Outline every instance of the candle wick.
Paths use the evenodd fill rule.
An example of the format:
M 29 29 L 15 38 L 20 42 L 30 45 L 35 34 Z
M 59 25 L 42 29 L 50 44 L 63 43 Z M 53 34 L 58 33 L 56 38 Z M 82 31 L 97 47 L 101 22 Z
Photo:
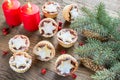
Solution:
M 28 9 L 27 7 L 28 11 L 32 12 L 30 11 L 32 11 L 32 7 L 29 1 L 28 3 Z
M 8 0 L 8 6 L 11 7 L 12 7 L 13 3 L 11 0 Z
M 29 8 L 32 10 L 32 7 Z
M 30 13 L 32 11 L 32 7 L 28 7 L 27 9 Z
M 7 0 L 9 4 L 10 2 L 11 4 L 11 0 Z

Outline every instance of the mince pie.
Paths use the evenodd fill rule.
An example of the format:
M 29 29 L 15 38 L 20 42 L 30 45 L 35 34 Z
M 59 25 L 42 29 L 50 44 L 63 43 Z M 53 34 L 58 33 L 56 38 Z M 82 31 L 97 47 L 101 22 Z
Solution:
M 59 44 L 64 47 L 67 48 L 68 48 L 74 45 L 74 44 L 77 40 L 78 39 L 77 32 L 72 29 L 66 29 L 68 28 L 60 30 L 57 34 L 57 39 Z
M 32 62 L 32 58 L 28 53 L 24 52 L 17 52 L 16 54 L 15 52 L 11 58 L 10 57 L 9 64 L 12 70 L 16 71 L 14 72 L 22 73 L 26 72 L 31 66 Z
M 70 75 L 76 71 L 78 67 L 78 63 L 76 59 L 70 55 L 66 54 L 62 54 L 64 55 L 59 56 L 56 61 L 55 65 L 56 73 L 62 76 L 66 76 Z
M 27 36 L 23 35 L 15 35 L 14 37 L 10 39 L 8 45 L 9 43 L 9 47 L 11 51 L 15 53 L 16 52 L 23 52 L 27 51 L 30 45 L 30 42 Z
M 58 24 L 55 22 L 56 21 L 50 18 L 46 18 L 42 20 L 39 25 L 39 30 L 41 35 L 47 38 L 47 37 L 51 37 L 55 35 L 57 33 L 58 29 Z
M 41 60 L 42 61 L 48 61 L 52 59 L 55 55 L 55 49 L 53 45 L 48 41 L 40 41 L 38 44 L 37 43 L 33 49 L 33 53 L 36 55 L 37 59 Z
M 66 21 L 73 21 L 78 17 L 79 13 L 78 12 L 78 8 L 76 4 L 70 4 L 72 5 L 68 5 L 64 7 L 63 12 L 63 16 Z
M 42 10 L 45 17 L 50 18 L 54 18 L 58 15 L 58 11 L 60 7 L 60 6 L 57 2 L 51 1 L 50 2 L 46 2 L 42 7 Z

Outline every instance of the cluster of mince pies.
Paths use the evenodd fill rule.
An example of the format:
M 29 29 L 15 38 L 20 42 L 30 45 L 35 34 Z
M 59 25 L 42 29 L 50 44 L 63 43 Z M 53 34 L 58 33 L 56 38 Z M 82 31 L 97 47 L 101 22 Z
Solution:
M 48 1 L 50 2 L 46 2 L 42 7 L 42 11 L 44 16 L 48 18 L 53 18 L 57 17 L 57 16 L 59 12 L 60 7 L 61 8 L 59 4 L 59 3 L 52 1 Z M 66 5 L 63 9 L 62 13 L 65 20 L 70 22 L 76 19 L 79 15 L 78 8 L 77 4 L 69 4 L 71 5 Z
M 23 35 L 15 35 L 14 37 L 9 40 L 9 49 L 13 52 L 13 56 L 9 58 L 9 64 L 11 68 L 12 69 L 16 72 L 20 73 L 24 73 L 25 72 L 31 67 L 32 63 L 32 58 L 26 51 L 28 50 L 30 43 L 30 42 L 27 36 Z M 76 59 L 70 55 L 66 54 L 62 54 L 64 55 L 59 56 L 56 61 L 55 63 L 55 67 L 56 73 L 62 76 L 66 76 L 70 75 L 76 71 L 78 67 L 78 63 Z M 44 40 L 39 42 L 34 46 L 33 51 L 33 52 L 37 59 L 43 61 L 48 61 L 52 59 L 53 58 L 54 58 L 56 51 L 55 53 L 55 48 L 51 42 Z M 75 31 L 71 29 L 63 29 L 57 33 L 57 38 L 59 43 L 60 41 L 60 45 L 61 45 L 67 48 L 72 46 L 75 42 L 77 39 L 77 35 Z M 67 38 L 64 36 L 68 36 Z
M 57 33 L 56 38 L 59 44 L 65 48 L 68 48 L 74 45 L 78 38 L 77 32 L 75 30 L 68 28 L 60 29 L 62 30 L 58 31 L 58 26 L 57 22 L 53 19 L 51 19 L 56 17 L 58 13 L 58 8 L 59 10 L 60 6 L 58 3 L 51 1 L 50 2 L 46 2 L 42 7 L 42 10 L 46 18 L 42 20 L 41 21 L 39 24 L 39 29 L 40 35 L 46 38 L 54 37 L 53 36 Z M 24 35 L 16 35 L 10 39 L 8 45 L 9 43 L 9 49 L 14 53 L 12 57 L 10 58 L 9 62 L 11 69 L 19 73 L 23 73 L 25 72 L 31 67 L 32 63 L 32 57 L 26 52 L 29 50 L 30 42 L 28 37 Z M 55 66 L 56 73 L 62 76 L 66 76 L 70 75 L 76 71 L 78 67 L 78 63 L 76 59 L 70 55 L 68 54 L 64 54 L 60 56 L 56 59 Z M 33 51 L 33 53 L 36 57 L 39 60 L 44 61 L 48 61 L 54 58 L 55 54 L 56 54 L 54 45 L 51 42 L 44 40 L 39 42 L 34 46 Z M 78 8 L 76 4 L 70 4 L 72 5 L 67 5 L 63 10 L 63 17 L 66 19 L 64 20 L 71 21 L 78 17 Z

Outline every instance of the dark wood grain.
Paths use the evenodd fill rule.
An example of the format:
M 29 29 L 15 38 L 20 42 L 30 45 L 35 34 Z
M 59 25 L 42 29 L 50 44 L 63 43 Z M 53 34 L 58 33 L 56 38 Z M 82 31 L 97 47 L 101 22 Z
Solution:
M 12 29 L 10 29 L 10 34 L 6 35 L 8 36 L 3 36 L 1 31 L 0 32 L 0 80 L 73 80 L 70 76 L 68 77 L 63 77 L 56 74 L 54 68 L 54 63 L 56 59 L 60 54 L 61 49 L 62 50 L 66 50 L 68 54 L 70 54 L 76 57 L 77 58 L 75 54 L 73 54 L 73 47 L 68 49 L 65 49 L 58 44 L 55 36 L 52 38 L 47 39 L 40 36 L 39 32 L 38 31 L 34 32 L 31 33 L 26 31 L 23 29 L 23 25 L 21 25 Z M 11 52 L 8 47 L 8 43 L 9 39 L 15 35 L 17 34 L 23 34 L 29 37 L 31 43 L 30 48 L 28 52 L 32 55 L 32 50 L 36 43 L 37 43 L 42 40 L 50 40 L 48 41 L 52 42 L 56 49 L 56 54 L 55 58 L 50 61 L 46 62 L 42 62 L 35 59 L 34 60 L 33 58 L 33 63 L 31 68 L 26 72 L 22 74 L 17 73 L 11 70 L 8 63 L 9 59 L 12 55 Z M 72 3 L 77 3 L 79 6 L 80 9 L 83 6 L 85 6 L 92 9 L 95 5 L 102 1 L 106 4 L 106 7 L 108 11 L 111 15 L 118 16 L 116 15 L 118 11 L 119 9 L 120 11 L 120 0 L 52 0 L 59 2 L 61 6 L 61 10 L 62 12 L 62 8 L 66 5 Z M 78 76 L 76 80 L 93 80 L 89 77 L 93 74 L 95 74 L 90 70 L 85 68 L 80 65 L 76 73 Z M 0 30 L 2 30 L 3 27 L 8 27 L 8 26 L 5 21 L 3 13 L 1 7 L 0 10 Z M 64 26 L 65 27 L 69 27 L 70 23 L 64 21 L 63 16 L 62 18 L 62 13 L 60 12 L 57 18 L 56 19 L 57 22 L 62 21 Z M 48 0 L 29 0 L 33 3 L 34 3 L 40 7 L 41 10 L 41 6 L 47 1 L 50 1 Z M 40 70 L 43 68 L 47 68 L 47 74 L 45 75 L 40 74 Z M 3 50 L 4 51 L 8 51 L 10 53 L 5 56 L 2 55 Z M 22 5 L 26 3 L 25 0 L 18 0 L 20 1 Z M 2 5 L 2 1 L 4 0 L 0 0 L 0 6 Z M 42 19 L 43 18 L 42 16 L 42 12 L 41 15 Z M 78 43 L 74 44 L 77 45 L 78 45 Z M 34 58 L 34 56 L 32 57 Z

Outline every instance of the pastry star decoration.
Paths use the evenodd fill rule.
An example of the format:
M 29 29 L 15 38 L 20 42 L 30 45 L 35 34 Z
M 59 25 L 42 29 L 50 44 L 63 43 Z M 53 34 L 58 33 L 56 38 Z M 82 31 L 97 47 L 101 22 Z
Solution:
M 50 12 L 56 12 L 57 10 L 57 8 L 58 6 L 54 4 L 50 4 L 46 6 L 45 10 L 49 11 Z
M 70 11 L 71 17 L 71 19 L 74 19 L 78 17 L 78 13 L 77 8 L 72 7 L 74 8 Z
M 61 71 L 61 74 L 66 73 L 70 73 L 70 70 L 74 67 L 71 63 L 71 60 L 65 60 L 67 61 L 62 61 L 62 62 L 58 68 L 57 69 Z
M 16 49 L 18 49 L 23 46 L 26 46 L 26 41 L 20 37 L 17 37 L 19 38 L 13 39 L 13 44 L 15 48 L 16 46 Z
M 66 41 L 71 42 L 72 40 L 75 36 L 74 36 L 69 32 L 71 31 L 65 31 L 67 32 L 62 32 L 60 36 L 58 37 L 62 38 L 62 39 L 65 43 Z
M 50 57 L 51 50 L 48 49 L 46 44 L 43 48 L 38 48 L 39 52 L 38 50 L 38 55 L 40 55 L 41 59 L 45 59 L 46 57 Z
M 52 34 L 53 34 L 53 30 L 57 29 L 54 27 L 56 26 L 53 26 L 52 22 L 46 23 L 48 22 L 44 22 L 44 27 L 41 28 L 44 30 L 45 34 L 49 34 L 47 33 Z
M 29 59 L 25 57 L 23 56 L 25 55 L 18 55 L 17 57 L 16 55 L 14 62 L 13 60 L 13 64 L 15 64 L 18 69 L 20 66 L 26 66 L 26 61 L 30 60 Z

